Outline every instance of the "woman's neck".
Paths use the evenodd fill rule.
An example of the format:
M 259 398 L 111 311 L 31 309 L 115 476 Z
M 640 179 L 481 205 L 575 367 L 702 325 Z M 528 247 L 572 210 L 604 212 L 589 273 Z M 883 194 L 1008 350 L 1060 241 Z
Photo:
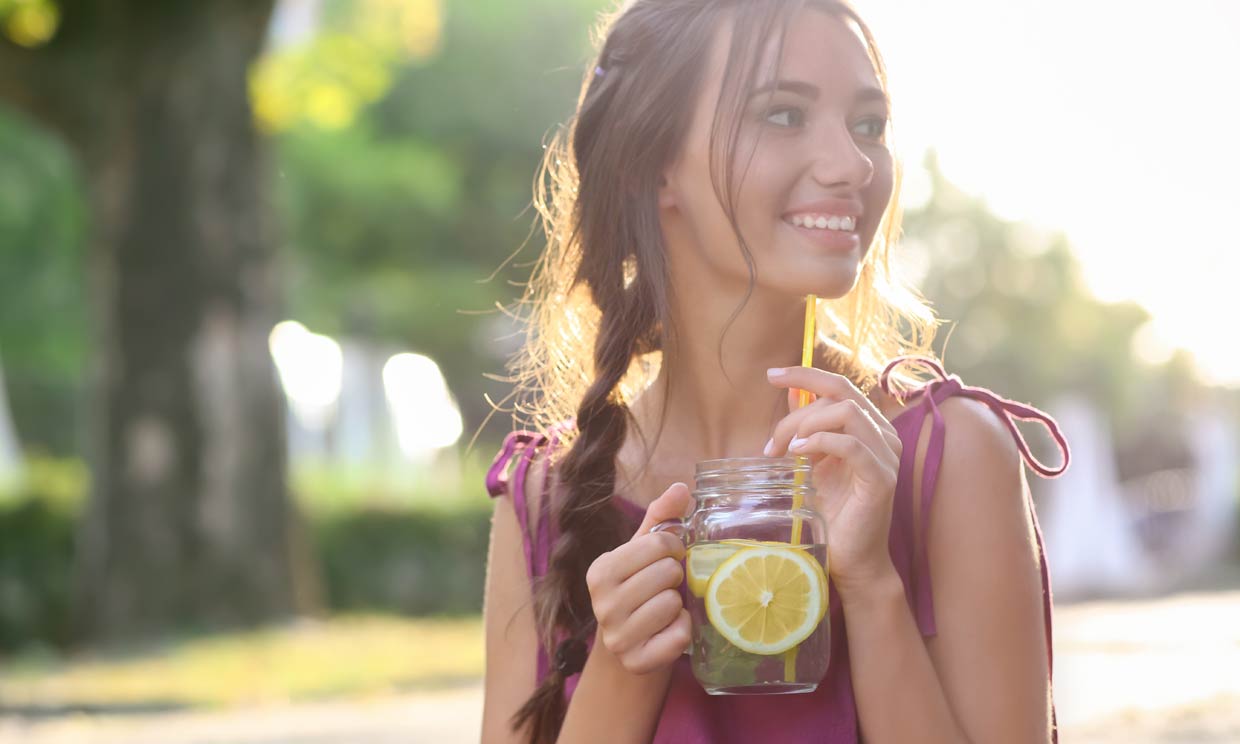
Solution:
M 786 391 L 771 386 L 765 372 L 770 367 L 800 364 L 804 300 L 753 296 L 733 318 L 739 299 L 704 293 L 700 296 L 681 298 L 673 308 L 673 333 L 656 380 L 633 405 L 635 417 L 648 445 L 653 447 L 657 436 L 658 461 L 690 463 L 712 458 L 760 455 L 773 426 L 788 412 Z

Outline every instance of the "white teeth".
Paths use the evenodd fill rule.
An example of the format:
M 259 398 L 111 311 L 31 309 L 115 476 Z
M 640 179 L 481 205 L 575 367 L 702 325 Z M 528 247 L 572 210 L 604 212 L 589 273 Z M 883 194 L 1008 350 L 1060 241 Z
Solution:
M 856 218 L 849 216 L 842 217 L 838 216 L 810 216 L 794 215 L 790 221 L 794 226 L 821 229 L 828 229 L 840 231 L 853 231 L 856 226 Z

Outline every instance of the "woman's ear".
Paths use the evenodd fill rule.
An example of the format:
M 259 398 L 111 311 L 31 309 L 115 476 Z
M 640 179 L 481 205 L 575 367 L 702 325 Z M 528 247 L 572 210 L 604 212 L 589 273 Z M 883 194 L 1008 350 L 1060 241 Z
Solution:
M 677 201 L 668 177 L 666 173 L 660 179 L 658 194 L 658 206 L 662 209 L 677 207 Z

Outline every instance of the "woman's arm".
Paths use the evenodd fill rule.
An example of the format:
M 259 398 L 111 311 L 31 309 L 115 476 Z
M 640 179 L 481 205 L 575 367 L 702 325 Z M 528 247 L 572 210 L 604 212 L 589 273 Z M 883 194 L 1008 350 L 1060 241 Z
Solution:
M 511 719 L 535 689 L 537 643 L 530 585 L 522 545 L 522 531 L 511 497 L 496 498 L 491 530 L 484 598 L 485 670 L 482 741 L 495 744 L 525 742 L 524 738 L 511 730 Z
M 584 667 L 580 682 L 574 693 L 558 740 L 559 744 L 605 742 L 647 744 L 653 737 L 669 685 L 673 667 L 666 667 L 641 675 L 630 673 L 604 645 L 596 641 Z
M 485 594 L 486 669 L 482 734 L 483 743 L 525 743 L 526 737 L 511 730 L 511 719 L 535 689 L 537 642 L 529 579 L 525 569 L 521 530 L 511 498 L 498 498 L 491 531 Z M 671 676 L 671 666 L 643 675 L 628 672 L 602 643 L 595 642 L 568 709 L 559 742 L 648 742 L 653 734 Z M 542 469 L 537 460 L 529 467 L 525 488 L 531 518 L 536 518 L 542 487 Z
M 935 604 L 937 635 L 923 642 L 898 577 L 894 572 L 870 587 L 841 595 L 847 623 L 852 681 L 865 740 L 871 744 L 902 742 L 1045 743 L 1050 739 L 1049 682 L 1038 556 L 1028 512 L 1023 466 L 1010 434 L 984 404 L 964 398 L 950 398 L 940 406 L 946 425 L 946 441 L 928 529 L 928 554 Z M 920 484 L 929 428 L 928 424 L 917 449 L 915 484 Z

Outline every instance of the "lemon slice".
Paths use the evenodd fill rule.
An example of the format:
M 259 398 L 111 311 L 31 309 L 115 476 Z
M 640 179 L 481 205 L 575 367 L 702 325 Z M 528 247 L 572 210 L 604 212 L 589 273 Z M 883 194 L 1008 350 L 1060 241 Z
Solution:
M 743 547 L 741 545 L 725 543 L 707 543 L 691 546 L 686 559 L 686 571 L 688 588 L 694 596 L 701 597 L 705 595 L 710 578 L 722 563 Z
M 806 553 L 791 547 L 756 546 L 741 549 L 718 566 L 708 584 L 705 596 L 706 613 L 711 625 L 729 642 L 746 652 L 762 655 L 780 655 L 808 638 L 826 613 L 825 575 L 820 565 Z
M 799 555 L 809 560 L 823 577 L 821 585 L 824 608 L 824 614 L 829 607 L 828 584 L 825 573 L 819 563 L 807 551 L 810 545 L 792 546 L 788 542 L 745 539 L 726 539 L 722 543 L 739 547 L 762 546 L 780 546 L 791 549 Z M 697 596 L 704 596 L 704 593 Z

